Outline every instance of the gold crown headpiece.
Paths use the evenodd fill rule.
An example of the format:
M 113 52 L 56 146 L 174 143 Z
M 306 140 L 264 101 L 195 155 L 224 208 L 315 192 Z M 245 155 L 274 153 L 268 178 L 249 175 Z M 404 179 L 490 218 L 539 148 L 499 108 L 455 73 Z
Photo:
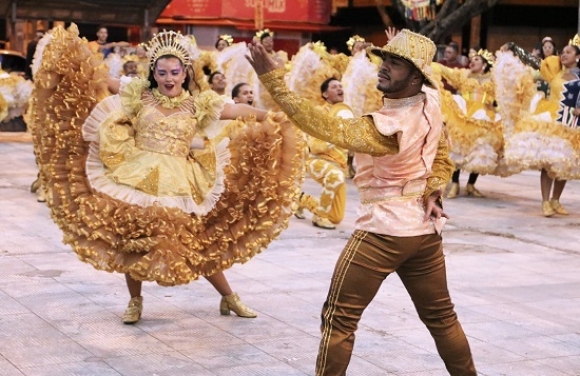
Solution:
M 267 34 L 273 38 L 274 37 L 274 33 L 267 28 L 266 29 L 260 30 L 256 32 L 255 36 L 259 39 L 261 39 L 264 34 Z
M 146 48 L 148 56 L 150 60 L 150 66 L 153 67 L 158 58 L 167 55 L 172 55 L 178 58 L 183 64 L 185 66 L 191 65 L 191 41 L 179 32 L 163 30 L 165 31 L 154 35 L 152 39 L 149 42 Z
M 232 36 L 227 34 L 223 34 L 218 37 L 218 41 L 221 40 L 223 40 L 227 42 L 229 47 L 230 46 L 233 44 L 234 40 Z
M 494 65 L 495 61 L 494 55 L 492 53 L 485 49 L 481 49 L 475 54 L 479 56 L 486 60 L 487 64 L 491 67 Z
M 571 38 L 570 42 L 569 40 L 569 45 L 574 45 L 572 46 L 580 47 L 580 37 L 577 33 L 572 40 Z
M 138 63 L 139 61 L 139 57 L 137 55 L 133 54 L 128 54 L 123 57 L 123 63 L 129 62 L 130 61 Z
M 358 35 L 353 35 L 355 36 L 350 37 L 346 43 L 347 46 L 350 52 L 353 48 L 356 43 L 359 42 L 365 43 L 366 41 L 366 40 Z

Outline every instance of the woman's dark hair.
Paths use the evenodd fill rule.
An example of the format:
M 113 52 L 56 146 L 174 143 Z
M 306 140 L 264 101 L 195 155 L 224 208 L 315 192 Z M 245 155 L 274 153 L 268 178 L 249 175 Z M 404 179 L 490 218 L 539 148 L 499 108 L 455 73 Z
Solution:
M 323 93 L 327 91 L 329 86 L 330 82 L 335 81 L 339 81 L 338 79 L 334 77 L 330 77 L 323 82 L 320 87 L 322 99 L 327 99 L 323 97 Z
M 225 41 L 227 45 L 228 44 L 229 46 L 229 41 L 228 43 L 225 39 L 219 38 L 218 38 L 214 45 L 217 50 L 218 46 L 218 45 L 220 41 Z
M 272 37 L 273 36 L 269 33 L 265 32 L 260 36 L 260 42 L 264 41 L 262 40 L 268 37 Z
M 235 85 L 232 90 L 232 94 L 231 95 L 232 99 L 238 96 L 240 92 L 241 87 L 242 87 L 249 84 L 246 84 L 248 83 L 242 82 Z
M 154 71 L 157 65 L 157 62 L 161 59 L 167 59 L 174 58 L 179 60 L 182 67 L 184 68 L 186 73 L 186 77 L 183 84 L 182 83 L 182 88 L 189 91 L 189 85 L 192 80 L 197 84 L 194 78 L 190 75 L 190 70 L 186 69 L 181 61 L 177 56 L 171 55 L 163 55 L 158 58 L 153 65 L 152 69 L 150 70 L 148 80 L 150 83 L 150 88 L 152 89 L 158 87 L 158 84 L 154 77 Z
M 570 44 L 570 46 L 574 48 L 576 56 L 580 56 L 580 47 L 579 47 L 575 45 Z M 579 69 L 580 67 L 580 63 L 578 60 L 576 65 Z
M 546 57 L 544 54 L 543 48 L 544 44 L 548 43 L 552 44 L 553 48 L 553 55 L 559 55 L 559 53 L 556 47 L 556 46 L 555 42 L 551 39 L 546 39 L 541 43 L 540 54 L 542 59 L 545 59 Z

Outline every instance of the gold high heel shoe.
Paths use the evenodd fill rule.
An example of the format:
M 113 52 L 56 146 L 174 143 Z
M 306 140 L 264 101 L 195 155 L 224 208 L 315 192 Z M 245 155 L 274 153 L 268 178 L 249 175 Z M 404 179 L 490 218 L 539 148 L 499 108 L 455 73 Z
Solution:
M 460 192 L 460 188 L 458 183 L 452 183 L 451 187 L 446 197 L 450 199 L 456 198 L 459 194 Z
M 467 184 L 466 187 L 466 192 L 468 196 L 472 196 L 477 198 L 481 198 L 485 197 L 480 191 L 475 188 L 473 184 Z
M 143 305 L 143 299 L 140 295 L 139 297 L 133 297 L 130 301 L 126 310 L 122 318 L 123 324 L 132 324 L 137 323 L 140 319 L 142 313 Z
M 230 295 L 222 296 L 220 304 L 220 315 L 230 315 L 230 311 L 233 311 L 237 315 L 241 317 L 248 318 L 254 318 L 258 316 L 254 311 L 249 308 L 242 302 L 237 294 L 235 293 Z
M 550 217 L 556 214 L 556 212 L 553 207 L 550 201 L 543 201 L 542 203 L 542 207 L 543 215 L 546 217 Z
M 550 202 L 551 206 L 555 212 L 556 213 L 562 215 L 569 215 L 569 213 L 566 209 L 565 210 L 561 204 L 560 204 L 558 199 L 551 199 Z

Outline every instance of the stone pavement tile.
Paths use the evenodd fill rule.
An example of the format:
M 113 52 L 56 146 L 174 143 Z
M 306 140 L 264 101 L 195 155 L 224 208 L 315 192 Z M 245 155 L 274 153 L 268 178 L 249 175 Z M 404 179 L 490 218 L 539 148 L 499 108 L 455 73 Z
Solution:
M 41 336 L 17 337 L 13 335 L 8 339 L 2 338 L 3 344 L 0 344 L 0 352 L 4 357 L 21 370 L 28 367 L 35 367 L 56 364 L 82 361 L 92 356 L 92 354 L 73 340 L 65 338 L 61 335 L 57 335 L 50 337 L 44 334 Z
M 253 342 L 252 345 L 265 353 L 283 361 L 296 361 L 299 359 L 305 359 L 313 354 L 317 354 L 320 339 L 312 336 L 303 336 L 284 340 L 272 340 Z
M 580 301 L 580 297 L 575 299 L 550 299 L 534 302 L 530 302 L 526 304 L 540 310 L 542 310 L 552 314 L 557 317 L 563 318 L 577 323 L 576 328 L 580 327 L 580 317 L 579 313 Z
M 552 367 L 535 360 L 528 360 L 512 362 L 503 362 L 500 360 L 492 364 L 486 364 L 476 365 L 479 375 L 484 376 L 569 376 L 570 374 L 558 370 Z
M 46 365 L 41 367 L 31 367 L 23 368 L 22 370 L 26 376 L 62 376 L 66 375 L 83 376 L 120 376 L 121 374 L 113 369 L 112 367 L 101 361 L 96 361 L 89 358 L 83 361 L 50 365 Z
M 158 339 L 142 331 L 135 327 L 135 331 L 132 335 L 118 336 L 106 336 L 96 337 L 92 335 L 76 337 L 75 340 L 94 355 L 99 358 L 108 358 L 132 356 L 161 354 L 173 352 L 173 349 Z
M 262 315 L 255 319 L 230 318 L 228 319 L 212 320 L 211 323 L 217 327 L 241 339 L 250 344 L 267 340 L 273 340 L 275 339 L 282 340 L 295 337 L 302 337 L 306 334 L 303 330 L 288 325 L 286 322 L 275 319 L 266 315 Z
M 246 364 L 257 364 L 262 363 L 271 364 L 275 363 L 275 358 L 252 345 L 247 343 L 231 344 L 223 344 L 217 343 L 210 347 L 201 341 L 193 343 L 189 348 L 181 350 L 180 353 L 193 360 L 207 369 L 213 370 L 222 367 L 233 367 L 242 366 Z
M 463 328 L 467 336 L 492 343 L 496 343 L 501 340 L 510 340 L 511 343 L 518 342 L 521 338 L 528 337 L 535 337 L 538 335 L 530 329 L 513 323 L 496 320 L 497 321 L 470 323 L 462 323 Z
M 0 354 L 0 376 L 22 376 L 23 374 L 10 362 L 2 356 Z
M 22 305 L 16 300 L 7 295 L 0 290 L 0 315 L 11 315 L 29 313 L 28 309 Z M 2 268 L 0 265 L 0 271 Z
M 294 376 L 303 376 L 308 375 L 303 372 L 287 364 L 279 362 L 274 363 L 269 363 L 249 364 L 238 366 L 230 367 L 226 365 L 216 368 L 211 369 L 214 375 L 223 376 L 241 375 L 248 376 L 271 376 L 275 375 Z
M 479 368 L 479 364 L 492 364 L 497 363 L 499 358 L 503 362 L 513 362 L 527 360 L 524 356 L 516 354 L 509 349 L 497 346 L 495 342 L 488 342 L 479 340 L 468 336 L 468 340 L 476 368 Z
M 214 327 L 208 330 L 208 328 L 198 326 L 193 326 L 188 329 L 183 329 L 175 331 L 165 331 L 151 332 L 151 335 L 173 349 L 179 351 L 189 350 L 191 347 L 204 346 L 227 345 L 237 345 L 243 343 L 243 340 L 224 331 Z
M 386 372 L 384 368 L 368 360 L 370 359 L 360 357 L 354 353 L 353 354 L 348 369 L 348 376 L 376 376 L 395 375 Z M 374 357 L 368 357 L 371 359 L 374 361 Z M 379 356 L 384 358 L 384 355 Z
M 492 343 L 497 346 L 498 346 L 529 359 L 542 359 L 560 356 L 576 356 L 580 355 L 580 347 L 572 343 L 563 341 L 549 336 L 535 336 L 531 337 L 518 338 L 517 346 L 514 346 L 514 342 L 509 340 L 497 340 Z
M 120 374 L 126 376 L 162 375 L 173 376 L 199 376 L 214 376 L 216 374 L 198 364 L 193 360 L 177 352 L 164 353 L 142 354 L 131 356 L 115 357 L 104 359 L 106 363 Z
M 538 359 L 537 361 L 542 364 L 558 370 L 563 372 L 568 375 L 576 376 L 580 376 L 580 356 L 572 356 L 568 357 L 554 357 L 546 359 Z

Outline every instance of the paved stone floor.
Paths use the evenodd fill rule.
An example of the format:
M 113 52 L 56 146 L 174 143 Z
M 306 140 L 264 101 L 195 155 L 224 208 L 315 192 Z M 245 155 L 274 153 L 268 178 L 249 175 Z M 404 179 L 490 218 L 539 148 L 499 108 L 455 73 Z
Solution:
M 349 180 L 347 218 L 335 232 L 313 228 L 308 220 L 292 219 L 289 229 L 263 253 L 246 264 L 236 266 L 226 272 L 229 281 L 246 303 L 260 313 L 257 319 L 219 316 L 219 296 L 205 279 L 181 287 L 165 288 L 149 283 L 144 288 L 144 317 L 135 327 L 119 323 L 128 300 L 122 276 L 98 271 L 78 260 L 70 248 L 61 243 L 61 234 L 51 220 L 46 206 L 37 202 L 28 189 L 36 174 L 31 143 L 0 143 L 2 162 L 0 170 L 0 375 L 106 375 L 285 376 L 312 375 L 319 338 L 319 316 L 335 261 L 352 230 L 356 208 L 356 191 Z M 546 218 L 540 215 L 539 172 L 532 171 L 508 178 L 481 176 L 477 184 L 487 199 L 461 197 L 444 203 L 450 216 L 444 234 L 450 291 L 465 331 L 468 336 L 480 376 L 540 376 L 580 375 L 580 182 L 569 181 L 561 201 L 572 214 L 567 217 Z M 447 374 L 430 337 L 417 315 L 396 274 L 389 277 L 362 319 L 348 376 L 438 376 Z M 316 183 L 306 181 L 306 191 L 317 192 Z

